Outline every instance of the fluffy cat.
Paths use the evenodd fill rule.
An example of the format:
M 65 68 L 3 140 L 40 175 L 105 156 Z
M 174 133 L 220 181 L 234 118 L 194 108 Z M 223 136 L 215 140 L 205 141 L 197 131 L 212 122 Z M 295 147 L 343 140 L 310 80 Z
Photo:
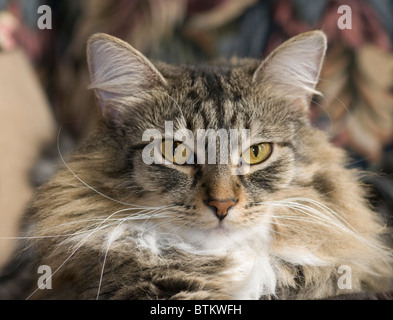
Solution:
M 262 62 L 248 59 L 202 66 L 173 66 L 158 62 L 154 64 L 125 42 L 104 34 L 96 34 L 89 39 L 87 52 L 91 77 L 101 115 L 95 129 L 66 163 L 63 169 L 37 191 L 35 198 L 25 217 L 24 250 L 29 256 L 17 270 L 29 270 L 23 274 L 8 268 L 9 285 L 0 287 L 0 295 L 11 297 L 19 276 L 18 291 L 25 291 L 18 297 L 37 299 L 321 299 L 344 295 L 382 293 L 392 290 L 392 254 L 386 238 L 389 233 L 382 220 L 370 207 L 365 199 L 366 191 L 359 183 L 359 172 L 344 167 L 347 161 L 344 151 L 331 145 L 325 135 L 310 125 L 308 114 L 311 97 L 318 93 L 315 88 L 327 46 L 326 38 L 322 31 L 311 31 L 292 38 L 279 47 Z M 208 164 L 195 161 L 204 151 L 179 142 L 155 149 L 154 157 L 171 158 L 178 153 L 188 160 L 147 164 L 143 159 L 144 149 L 156 140 L 160 143 L 175 138 L 164 134 L 166 122 L 171 122 L 174 130 L 186 129 L 195 135 L 198 129 L 229 130 L 249 129 L 250 147 L 231 154 L 229 163 Z M 37 288 L 37 269 L 42 264 L 52 269 L 52 289 Z M 141 139 L 149 128 L 163 133 L 160 139 Z M 239 167 L 233 159 L 249 163 L 248 170 L 235 175 L 233 169 Z M 216 150 L 208 149 L 220 158 L 221 139 L 216 140 Z

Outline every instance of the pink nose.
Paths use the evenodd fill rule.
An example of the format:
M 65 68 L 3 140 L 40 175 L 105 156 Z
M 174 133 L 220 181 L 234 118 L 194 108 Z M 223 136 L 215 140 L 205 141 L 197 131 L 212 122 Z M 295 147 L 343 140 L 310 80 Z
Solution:
M 228 200 L 207 200 L 206 203 L 208 206 L 212 207 L 215 212 L 215 213 L 219 220 L 222 220 L 227 216 L 229 209 L 236 205 L 238 201 L 237 199 L 232 199 Z

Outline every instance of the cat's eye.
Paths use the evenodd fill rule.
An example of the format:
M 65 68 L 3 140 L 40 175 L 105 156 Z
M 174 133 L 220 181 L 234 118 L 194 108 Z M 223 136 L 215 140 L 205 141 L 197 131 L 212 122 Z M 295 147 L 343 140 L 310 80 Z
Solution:
M 243 160 L 248 164 L 253 165 L 261 163 L 266 160 L 270 157 L 272 151 L 272 147 L 271 143 L 262 143 L 252 146 L 245 152 L 242 155 Z
M 189 163 L 192 158 L 193 153 L 192 152 L 189 148 L 180 142 L 176 141 L 168 140 L 163 140 L 161 144 L 161 152 L 163 157 L 170 162 L 174 164 L 181 165 L 185 165 L 183 164 Z

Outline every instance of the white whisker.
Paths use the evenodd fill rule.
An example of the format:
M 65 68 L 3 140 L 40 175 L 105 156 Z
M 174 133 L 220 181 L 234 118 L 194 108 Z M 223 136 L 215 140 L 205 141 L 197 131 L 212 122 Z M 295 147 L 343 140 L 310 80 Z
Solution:
M 101 271 L 98 289 L 96 299 L 97 300 L 99 299 L 102 283 L 104 272 L 106 262 L 108 253 L 111 245 L 113 242 L 115 237 L 114 236 L 117 230 L 126 220 L 126 218 L 122 219 L 121 218 L 121 222 L 117 224 L 116 228 L 112 231 L 110 235 L 108 240 L 108 244 L 106 249 L 104 257 L 103 264 Z
M 65 264 L 66 262 L 70 260 L 72 256 L 76 253 L 83 244 L 89 238 L 95 233 L 100 230 L 106 227 L 106 226 L 100 228 L 101 225 L 110 218 L 116 214 L 127 210 L 131 210 L 128 208 L 126 209 L 119 210 L 111 214 L 108 218 L 103 221 L 91 232 L 80 241 L 78 243 L 75 248 L 71 253 L 61 264 L 48 278 L 48 280 L 52 278 Z M 39 287 L 31 293 L 26 299 L 27 300 L 39 290 L 40 289 Z
M 277 208 L 286 208 L 294 210 L 296 212 L 304 214 L 306 216 L 287 215 L 289 214 L 277 215 L 278 214 L 272 216 L 278 220 L 282 219 L 286 220 L 301 221 L 313 223 L 317 223 L 327 228 L 334 230 L 343 232 L 353 237 L 363 244 L 376 250 L 383 255 L 393 256 L 393 254 L 389 248 L 376 244 L 367 239 L 351 226 L 349 222 L 344 219 L 343 217 L 333 210 L 325 205 L 315 200 L 301 197 L 294 198 L 290 198 L 276 201 L 267 201 L 263 203 L 257 203 L 259 204 Z M 303 204 L 306 202 L 313 204 L 316 208 Z
M 70 167 L 65 160 L 61 152 L 60 147 L 60 135 L 62 127 L 61 125 L 58 132 L 57 141 L 57 148 L 59 156 L 62 162 L 69 172 L 80 182 L 88 188 L 96 193 L 101 196 L 116 203 L 123 205 L 128 206 L 135 208 L 150 208 L 145 206 L 132 204 L 115 199 L 112 198 L 104 194 L 93 187 L 91 186 L 80 178 Z

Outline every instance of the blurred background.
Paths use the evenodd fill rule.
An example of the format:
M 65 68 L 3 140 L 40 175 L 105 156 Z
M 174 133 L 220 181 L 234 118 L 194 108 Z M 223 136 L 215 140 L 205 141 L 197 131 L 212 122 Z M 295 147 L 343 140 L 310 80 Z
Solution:
M 195 63 L 233 56 L 263 58 L 282 42 L 299 33 L 313 29 L 323 29 L 329 38 L 329 48 L 318 87 L 323 93 L 324 97 L 315 97 L 311 109 L 311 120 L 314 125 L 327 132 L 332 142 L 348 150 L 352 160 L 347 166 L 365 169 L 364 182 L 373 186 L 370 196 L 373 205 L 385 214 L 390 224 L 393 210 L 393 1 L 387 0 L 148 0 L 0 0 L 0 209 L 0 265 L 2 251 L 5 256 L 12 246 L 12 241 L 6 242 L 6 237 L 11 237 L 17 228 L 17 222 L 34 189 L 48 179 L 56 171 L 58 160 L 56 141 L 59 126 L 62 125 L 61 149 L 68 152 L 88 133 L 94 123 L 96 112 L 93 93 L 86 89 L 89 83 L 85 53 L 87 37 L 96 32 L 104 32 L 125 40 L 150 58 L 173 63 Z M 44 12 L 38 13 L 38 8 L 46 4 L 51 10 L 50 29 L 39 29 L 37 22 Z M 342 4 L 350 7 L 351 29 L 339 29 L 338 22 L 343 13 L 337 13 Z

